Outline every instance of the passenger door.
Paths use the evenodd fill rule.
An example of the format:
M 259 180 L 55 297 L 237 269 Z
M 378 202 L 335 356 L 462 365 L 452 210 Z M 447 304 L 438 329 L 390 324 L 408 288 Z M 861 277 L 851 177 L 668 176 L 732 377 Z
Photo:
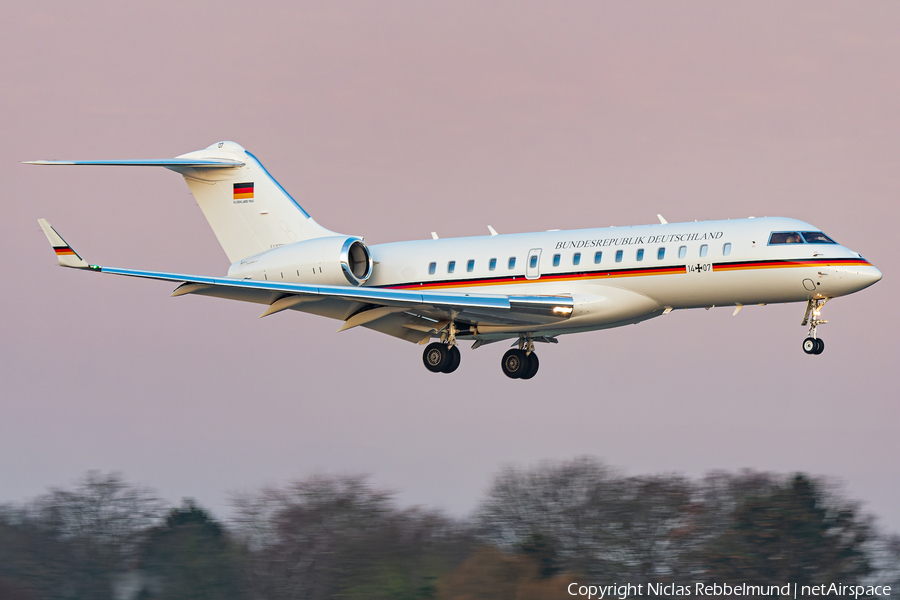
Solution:
M 530 250 L 526 263 L 526 279 L 540 279 L 540 263 L 541 249 L 537 248 Z

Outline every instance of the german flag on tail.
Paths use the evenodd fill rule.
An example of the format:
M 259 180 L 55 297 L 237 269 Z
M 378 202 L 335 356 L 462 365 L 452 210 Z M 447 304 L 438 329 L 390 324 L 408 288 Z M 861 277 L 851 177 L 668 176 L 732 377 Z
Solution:
M 233 183 L 233 199 L 237 200 L 240 199 L 254 199 L 254 182 L 248 182 L 246 183 Z

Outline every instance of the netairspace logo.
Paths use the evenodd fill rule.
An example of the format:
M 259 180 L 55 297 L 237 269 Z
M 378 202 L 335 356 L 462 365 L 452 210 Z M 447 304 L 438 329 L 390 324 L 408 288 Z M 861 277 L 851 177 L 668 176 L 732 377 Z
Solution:
M 666 583 L 591 585 L 582 585 L 576 582 L 569 584 L 567 590 L 569 595 L 598 599 L 613 599 L 624 600 L 630 597 L 677 596 L 772 596 L 799 598 L 826 596 L 849 597 L 856 599 L 860 597 L 886 597 L 891 595 L 891 586 L 876 586 L 846 585 L 839 583 L 812 585 L 785 584 L 781 585 L 761 585 L 717 583 L 711 584 L 700 582 L 689 585 Z

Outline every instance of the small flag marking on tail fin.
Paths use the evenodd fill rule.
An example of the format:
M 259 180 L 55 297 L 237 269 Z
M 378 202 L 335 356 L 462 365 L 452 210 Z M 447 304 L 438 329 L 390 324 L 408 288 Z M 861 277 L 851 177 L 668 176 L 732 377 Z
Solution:
M 55 247 L 53 248 L 57 256 L 61 256 L 76 255 L 76 254 L 72 248 L 68 246 L 63 247 Z
M 245 183 L 233 183 L 233 199 L 254 199 L 254 182 L 247 182 Z

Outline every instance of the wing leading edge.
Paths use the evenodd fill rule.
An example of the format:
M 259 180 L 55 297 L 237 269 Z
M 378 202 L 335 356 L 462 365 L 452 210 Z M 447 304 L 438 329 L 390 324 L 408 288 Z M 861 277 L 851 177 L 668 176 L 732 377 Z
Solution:
M 442 322 L 450 320 L 509 325 L 543 324 L 564 321 L 573 313 L 574 299 L 568 296 L 526 296 L 419 292 L 368 287 L 322 286 L 295 283 L 214 277 L 119 268 L 89 264 L 78 256 L 46 220 L 40 219 L 40 224 L 63 266 L 124 276 L 167 281 L 180 284 L 171 295 L 178 296 L 190 294 L 216 297 L 268 305 L 262 316 L 267 316 L 287 309 L 300 310 L 345 321 L 340 331 L 361 325 L 413 341 L 420 341 L 442 327 Z M 386 321 L 396 323 L 391 331 L 382 331 Z M 62 248 L 68 254 L 60 254 Z

